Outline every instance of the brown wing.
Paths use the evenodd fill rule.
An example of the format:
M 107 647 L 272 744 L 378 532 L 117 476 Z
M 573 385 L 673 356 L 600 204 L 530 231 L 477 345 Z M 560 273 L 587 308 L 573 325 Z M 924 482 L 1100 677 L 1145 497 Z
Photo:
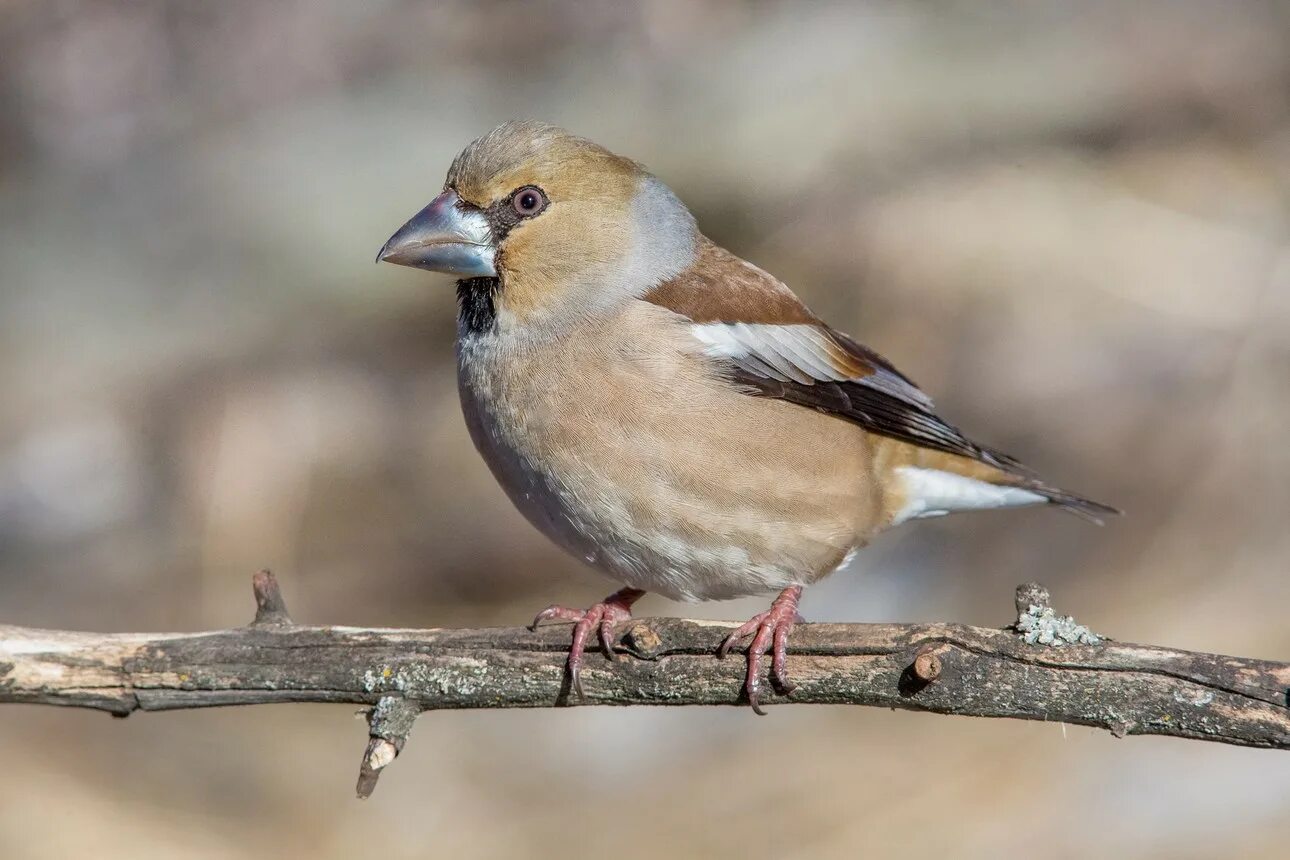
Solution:
M 934 413 L 932 400 L 882 356 L 833 329 L 813 314 L 787 287 L 772 276 L 707 241 L 692 268 L 655 288 L 643 298 L 692 320 L 691 332 L 712 359 L 725 362 L 731 377 L 752 395 L 776 398 L 852 421 L 871 432 L 930 449 L 964 457 L 999 468 L 1001 482 L 1023 486 L 1088 519 L 1119 511 L 1043 484 L 1012 457 L 974 442 Z
M 711 243 L 705 243 L 695 264 L 685 273 L 660 285 L 643 298 L 693 320 L 692 332 L 712 358 L 729 362 L 731 377 L 757 395 L 776 398 L 845 418 L 871 431 L 928 448 L 968 457 L 1020 474 L 1024 471 L 1014 459 L 976 444 L 932 412 L 932 400 L 883 357 L 830 327 L 813 314 L 788 288 L 772 276 Z

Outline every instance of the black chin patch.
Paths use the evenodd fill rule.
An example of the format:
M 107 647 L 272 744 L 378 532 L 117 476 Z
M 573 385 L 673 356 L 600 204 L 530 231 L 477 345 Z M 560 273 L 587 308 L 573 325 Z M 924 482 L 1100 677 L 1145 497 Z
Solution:
M 457 284 L 457 294 L 459 306 L 459 319 L 463 333 L 482 334 L 492 330 L 496 321 L 495 297 L 500 285 L 499 277 L 477 277 L 459 280 Z

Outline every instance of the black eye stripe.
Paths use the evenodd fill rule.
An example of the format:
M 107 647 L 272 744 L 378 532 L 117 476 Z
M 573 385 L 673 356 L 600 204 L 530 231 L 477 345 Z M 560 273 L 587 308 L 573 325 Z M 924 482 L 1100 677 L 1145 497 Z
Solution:
M 486 208 L 485 213 L 492 229 L 494 241 L 499 242 L 523 219 L 514 209 L 511 205 L 509 199 L 503 199 Z
M 529 185 L 518 188 L 505 197 L 494 202 L 484 210 L 492 230 L 494 242 L 501 242 L 512 229 L 522 221 L 540 215 L 549 205 L 549 199 L 540 187 Z M 526 194 L 535 194 L 538 200 L 538 206 L 532 211 L 520 211 L 518 206 L 519 198 Z

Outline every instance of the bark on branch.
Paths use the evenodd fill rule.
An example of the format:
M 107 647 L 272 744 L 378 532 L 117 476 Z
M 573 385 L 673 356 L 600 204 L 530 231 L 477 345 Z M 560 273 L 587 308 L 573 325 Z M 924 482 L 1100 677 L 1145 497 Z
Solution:
M 298 625 L 290 620 L 273 576 L 264 570 L 253 579 L 258 612 L 252 625 L 238 629 L 186 634 L 109 634 L 55 631 L 0 625 L 0 701 L 96 708 L 124 717 L 132 712 L 282 702 L 332 702 L 370 705 L 370 739 L 360 768 L 359 795 L 369 795 L 380 772 L 401 750 L 416 716 L 425 709 L 539 707 L 571 704 L 564 668 L 570 628 L 558 624 L 531 632 L 523 628 L 410 630 Z M 1099 640 L 1085 629 L 1053 614 L 1043 587 L 1028 583 L 1017 590 L 1019 623 L 1000 630 L 954 624 L 802 624 L 793 633 L 788 666 L 797 687 L 789 700 L 770 696 L 767 703 L 783 702 L 866 705 L 950 714 L 1044 720 L 1106 728 L 1116 735 L 1153 734 L 1290 750 L 1290 664 Z M 661 618 L 627 621 L 616 630 L 616 661 L 590 657 L 583 673 L 587 705 L 732 705 L 741 701 L 742 660 L 717 660 L 714 651 L 731 624 Z

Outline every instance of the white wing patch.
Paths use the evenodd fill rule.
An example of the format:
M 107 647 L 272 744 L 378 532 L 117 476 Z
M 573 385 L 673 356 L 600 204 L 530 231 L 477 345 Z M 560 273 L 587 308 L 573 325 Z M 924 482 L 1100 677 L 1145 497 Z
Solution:
M 883 367 L 864 364 L 871 372 L 857 377 L 839 369 L 833 358 L 846 355 L 846 349 L 818 326 L 807 323 L 791 324 L 757 324 L 716 322 L 691 325 L 691 331 L 709 356 L 727 359 L 746 372 L 779 381 L 808 385 L 833 382 L 853 382 L 881 391 L 926 411 L 932 410 L 932 401 L 924 393 L 897 374 Z
M 939 470 L 905 466 L 895 470 L 902 480 L 906 504 L 895 516 L 893 525 L 912 519 L 939 516 L 958 511 L 991 509 L 1041 504 L 1050 501 L 1044 496 L 1022 488 L 1001 486 Z

